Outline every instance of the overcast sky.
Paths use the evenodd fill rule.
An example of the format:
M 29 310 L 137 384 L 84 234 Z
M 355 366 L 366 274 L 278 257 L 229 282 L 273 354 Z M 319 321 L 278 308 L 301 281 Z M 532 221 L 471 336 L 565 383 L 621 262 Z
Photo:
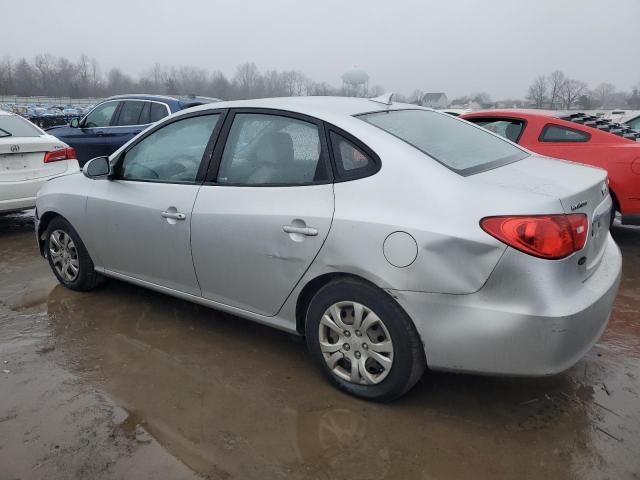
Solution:
M 341 74 L 357 65 L 369 73 L 371 85 L 381 84 L 386 90 L 409 94 L 417 87 L 425 91 L 445 91 L 449 97 L 480 91 L 488 92 L 495 99 L 525 96 L 529 84 L 538 75 L 561 69 L 567 76 L 586 81 L 592 89 L 600 81 L 610 81 L 620 89 L 629 89 L 640 82 L 640 0 L 310 0 L 115 0 L 101 1 L 3 0 L 0 56 L 31 57 L 40 52 L 77 58 L 82 52 L 98 59 L 104 71 L 116 66 L 136 76 L 156 63 L 175 65 L 194 65 L 232 75 L 238 63 L 253 60 L 260 69 L 298 69 L 314 79 L 339 86 Z

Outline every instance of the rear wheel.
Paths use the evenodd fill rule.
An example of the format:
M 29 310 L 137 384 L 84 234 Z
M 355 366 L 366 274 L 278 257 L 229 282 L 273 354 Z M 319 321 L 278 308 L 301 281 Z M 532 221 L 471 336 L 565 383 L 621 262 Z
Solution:
M 369 400 L 388 401 L 398 398 L 410 389 L 420 378 L 426 366 L 423 346 L 411 320 L 396 302 L 385 292 L 367 283 L 354 279 L 341 279 L 332 282 L 321 288 L 311 301 L 307 312 L 306 337 L 308 348 L 325 375 L 340 389 L 348 393 Z
M 76 231 L 65 219 L 59 217 L 52 220 L 48 226 L 45 237 L 47 258 L 54 274 L 64 286 L 73 290 L 86 291 L 92 290 L 103 282 L 104 278 L 95 271 L 93 263 L 82 241 Z

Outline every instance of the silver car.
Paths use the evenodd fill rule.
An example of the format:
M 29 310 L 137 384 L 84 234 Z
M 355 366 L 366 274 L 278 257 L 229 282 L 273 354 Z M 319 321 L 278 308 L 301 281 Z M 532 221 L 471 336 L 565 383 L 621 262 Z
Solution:
M 49 181 L 37 197 L 37 240 L 59 282 L 74 290 L 91 290 L 109 276 L 305 336 L 309 351 L 329 379 L 341 390 L 369 400 L 391 400 L 408 391 L 421 377 L 425 368 L 473 373 L 540 376 L 557 373 L 573 365 L 588 351 L 604 330 L 619 284 L 622 257 L 608 230 L 612 203 L 604 170 L 538 156 L 472 124 L 432 110 L 383 100 L 311 97 L 227 102 L 205 105 L 179 112 L 155 124 L 110 156 L 90 160 L 81 173 Z

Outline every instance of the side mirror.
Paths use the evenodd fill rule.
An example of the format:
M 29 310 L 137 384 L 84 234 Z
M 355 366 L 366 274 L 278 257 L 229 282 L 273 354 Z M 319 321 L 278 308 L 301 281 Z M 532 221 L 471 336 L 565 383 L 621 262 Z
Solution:
M 93 179 L 103 178 L 107 178 L 111 172 L 111 168 L 109 160 L 109 157 L 105 156 L 97 157 L 90 160 L 84 165 L 82 170 L 84 175 L 88 178 Z
M 69 124 L 70 127 L 74 128 L 78 128 L 80 124 L 78 118 L 72 118 Z

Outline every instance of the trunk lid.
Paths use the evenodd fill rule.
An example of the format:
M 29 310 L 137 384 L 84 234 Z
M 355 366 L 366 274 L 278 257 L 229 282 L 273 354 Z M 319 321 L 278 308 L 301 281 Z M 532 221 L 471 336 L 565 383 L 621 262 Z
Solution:
M 61 174 L 67 170 L 69 162 L 63 161 L 44 163 L 44 153 L 66 147 L 61 142 L 47 135 L 39 137 L 6 137 L 0 138 L 0 183 L 26 181 Z
M 566 161 L 533 155 L 522 160 L 474 176 L 474 179 L 496 186 L 518 191 L 554 197 L 559 200 L 562 211 L 550 212 L 531 211 L 530 214 L 552 213 L 583 214 L 587 216 L 589 227 L 587 240 L 584 248 L 574 254 L 577 258 L 586 257 L 585 262 L 580 267 L 580 277 L 583 281 L 590 276 L 599 264 L 602 258 L 610 225 L 612 202 L 607 185 L 607 172 L 602 169 Z

